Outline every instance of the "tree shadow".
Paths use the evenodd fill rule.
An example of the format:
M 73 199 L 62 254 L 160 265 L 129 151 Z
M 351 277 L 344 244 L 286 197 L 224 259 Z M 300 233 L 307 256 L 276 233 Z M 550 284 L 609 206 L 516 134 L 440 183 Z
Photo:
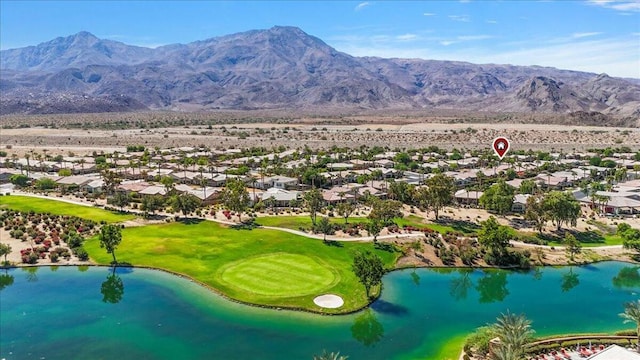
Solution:
M 333 240 L 327 240 L 322 242 L 327 246 L 331 246 L 340 248 L 344 247 L 344 244 L 342 242 Z
M 528 226 L 528 224 L 526 220 L 516 218 L 513 218 L 509 219 L 509 226 L 516 229 L 520 229 L 527 228 Z
M 379 313 L 391 315 L 396 316 L 402 316 L 406 315 L 410 312 L 406 307 L 388 302 L 384 300 L 379 299 L 370 305 L 372 309 Z
M 480 229 L 479 225 L 473 222 L 464 220 L 455 220 L 448 218 L 441 218 L 434 222 L 438 224 L 451 227 L 457 232 L 461 232 L 467 234 L 474 233 Z
M 205 220 L 197 218 L 182 217 L 178 219 L 177 218 L 176 222 L 179 222 L 185 225 L 195 225 L 205 221 Z
M 392 253 L 394 253 L 396 250 L 395 246 L 393 244 L 389 243 L 375 242 L 373 245 L 375 250 L 380 250 Z

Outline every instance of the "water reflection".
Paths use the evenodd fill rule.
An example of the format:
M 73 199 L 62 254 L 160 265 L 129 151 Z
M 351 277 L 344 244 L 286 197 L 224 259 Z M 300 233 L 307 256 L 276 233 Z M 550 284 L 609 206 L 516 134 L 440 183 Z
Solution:
M 28 282 L 34 282 L 38 281 L 37 272 L 39 268 L 40 267 L 33 266 L 31 267 L 21 267 L 22 271 L 26 272 L 26 278 Z
M 541 268 L 540 267 L 536 267 L 532 270 L 533 278 L 536 280 L 540 280 L 542 279 L 542 275 L 543 273 Z
M 485 303 L 500 302 L 504 300 L 509 293 L 507 286 L 507 274 L 505 271 L 493 270 L 487 270 L 482 278 L 479 279 L 475 288 L 479 294 L 479 303 Z
M 573 271 L 573 267 L 570 267 L 569 272 L 566 273 L 562 275 L 562 279 L 561 286 L 562 292 L 568 292 L 579 284 L 578 274 L 574 273 Z
M 469 275 L 473 272 L 471 269 L 460 269 L 459 271 L 460 277 L 452 278 L 449 292 L 452 297 L 457 301 L 466 299 L 469 290 L 473 285 L 472 281 Z
M 89 268 L 89 266 L 87 265 L 78 265 L 77 268 L 79 272 L 86 272 Z
M 352 337 L 366 346 L 371 346 L 380 341 L 384 335 L 384 329 L 381 323 L 377 319 L 374 312 L 370 309 L 368 309 L 354 319 L 354 323 L 351 328 Z
M 628 266 L 628 267 L 621 268 L 619 272 L 612 280 L 613 285 L 618 288 L 640 288 L 640 272 L 639 274 L 640 267 L 636 266 Z
M 420 284 L 420 277 L 416 272 L 416 268 L 414 267 L 413 271 L 410 275 L 413 283 L 417 286 L 421 285 Z
M 115 273 L 115 267 L 113 267 L 112 272 L 108 275 L 106 279 L 101 285 L 101 293 L 103 296 L 102 302 L 109 303 L 115 304 L 121 301 L 124 294 L 124 287 L 122 279 Z
M 0 274 L 0 291 L 14 283 L 14 276 L 8 274 L 8 272 L 5 268 L 5 272 L 4 274 Z

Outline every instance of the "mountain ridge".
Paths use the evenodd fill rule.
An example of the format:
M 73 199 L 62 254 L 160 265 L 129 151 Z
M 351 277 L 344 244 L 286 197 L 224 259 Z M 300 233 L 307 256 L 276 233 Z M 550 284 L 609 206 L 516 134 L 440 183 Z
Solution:
M 0 113 L 30 113 L 59 107 L 46 105 L 21 108 L 15 104 L 20 102 L 47 103 L 63 95 L 69 98 L 92 98 L 97 104 L 103 96 L 112 105 L 105 107 L 122 109 L 122 104 L 133 104 L 130 110 L 149 109 L 179 110 L 252 109 L 288 108 L 307 109 L 330 107 L 340 109 L 453 109 L 476 111 L 500 111 L 534 113 L 598 112 L 608 116 L 637 116 L 640 108 L 640 83 L 610 76 L 538 66 L 519 66 L 504 64 L 474 64 L 469 62 L 373 57 L 355 57 L 334 49 L 323 41 L 295 27 L 278 26 L 265 30 L 252 30 L 181 44 L 170 44 L 151 49 L 99 38 L 86 31 L 28 47 L 0 51 L 0 89 L 2 101 L 16 106 L 3 106 Z M 113 106 L 113 99 L 131 99 Z M 71 103 L 63 107 L 66 111 L 75 112 Z

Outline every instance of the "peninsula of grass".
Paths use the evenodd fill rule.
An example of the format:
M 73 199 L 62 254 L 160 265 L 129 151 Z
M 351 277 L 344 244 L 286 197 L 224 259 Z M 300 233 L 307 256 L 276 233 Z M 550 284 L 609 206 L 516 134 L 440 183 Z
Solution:
M 57 200 L 55 198 L 47 199 L 26 196 L 14 195 L 9 196 L 0 196 L 0 208 L 7 208 L 19 211 L 26 212 L 33 211 L 37 213 L 48 213 L 56 215 L 72 215 L 81 218 L 91 220 L 98 222 L 104 221 L 108 223 L 114 223 L 126 221 L 135 218 L 135 215 L 129 214 L 123 214 L 102 209 L 90 206 L 84 206 Z
M 116 255 L 120 263 L 163 269 L 188 276 L 218 291 L 229 298 L 247 303 L 265 306 L 301 309 L 326 313 L 342 313 L 354 311 L 369 304 L 364 288 L 358 281 L 351 268 L 355 251 L 369 250 L 379 255 L 388 268 L 392 268 L 400 254 L 375 249 L 373 243 L 327 243 L 280 231 L 267 229 L 237 230 L 214 222 L 193 220 L 189 223 L 180 222 L 123 229 L 121 244 L 117 248 Z M 85 241 L 85 248 L 93 260 L 101 264 L 109 264 L 112 259 L 99 245 L 99 240 L 95 237 Z M 328 293 L 339 295 L 344 299 L 344 305 L 338 309 L 322 309 L 313 303 L 314 297 Z

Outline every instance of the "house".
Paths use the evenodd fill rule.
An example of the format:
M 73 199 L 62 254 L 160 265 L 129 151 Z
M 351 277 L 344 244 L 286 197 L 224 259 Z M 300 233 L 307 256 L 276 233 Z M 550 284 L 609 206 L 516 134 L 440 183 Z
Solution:
M 80 186 L 80 190 L 89 193 L 94 194 L 98 194 L 102 192 L 104 187 L 104 181 L 101 179 L 96 179 L 84 185 Z
M 477 191 L 470 191 L 463 189 L 458 191 L 453 195 L 457 203 L 463 205 L 470 205 L 477 206 L 479 203 L 479 198 L 482 196 L 483 192 Z
M 511 211 L 514 212 L 524 213 L 526 211 L 526 207 L 527 199 L 532 196 L 529 194 L 516 194 L 514 197 L 514 201 L 512 206 Z
M 261 200 L 264 202 L 274 201 L 273 205 L 277 207 L 289 207 L 293 201 L 297 201 L 300 197 L 300 192 L 296 191 L 292 191 L 279 188 L 271 187 L 261 194 Z
M 263 189 L 265 190 L 273 187 L 281 189 L 291 189 L 297 187 L 298 183 L 298 179 L 284 176 L 273 176 L 269 177 L 265 177 L 264 179 L 260 178 L 256 179 L 255 184 L 256 188 Z
M 98 179 L 84 176 L 80 175 L 81 176 L 66 176 L 58 178 L 56 181 L 60 188 L 78 188 L 91 182 Z
M 354 201 L 355 197 L 350 189 L 345 190 L 344 188 L 340 187 L 338 188 L 334 188 L 327 190 L 322 191 L 322 196 L 324 201 L 329 204 L 335 204 L 347 201 Z
M 151 185 L 139 191 L 138 194 L 145 196 L 162 195 L 163 197 L 166 193 L 166 189 L 164 186 L 152 185 Z

